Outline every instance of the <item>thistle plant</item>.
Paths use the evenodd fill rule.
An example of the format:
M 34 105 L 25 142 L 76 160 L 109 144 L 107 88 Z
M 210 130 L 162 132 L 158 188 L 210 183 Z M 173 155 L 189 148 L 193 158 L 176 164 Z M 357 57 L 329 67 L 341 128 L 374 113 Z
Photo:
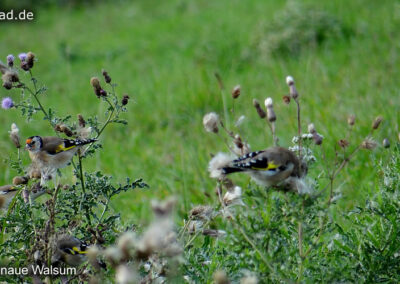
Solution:
M 41 171 L 37 166 L 23 163 L 22 155 L 27 155 L 21 149 L 23 138 L 16 124 L 12 124 L 10 134 L 11 142 L 16 146 L 16 154 L 10 154 L 8 161 L 10 167 L 14 170 L 16 175 L 10 184 L 1 187 L 3 193 L 0 197 L 0 206 L 3 210 L 0 215 L 0 266 L 21 267 L 30 267 L 29 276 L 34 281 L 45 280 L 50 283 L 56 280 L 69 281 L 77 280 L 86 281 L 96 274 L 114 278 L 113 270 L 100 271 L 98 262 L 92 261 L 93 266 L 87 262 L 77 268 L 77 274 L 68 276 L 35 274 L 31 271 L 34 266 L 46 267 L 67 266 L 64 262 L 54 262 L 58 236 L 65 234 L 71 235 L 92 246 L 105 247 L 114 243 L 120 234 L 133 229 L 122 227 L 119 214 L 110 208 L 111 199 L 122 192 L 143 188 L 147 186 L 141 179 L 132 180 L 128 178 L 122 183 L 115 183 L 112 177 L 99 171 L 89 172 L 85 169 L 85 161 L 103 148 L 99 139 L 110 124 L 128 124 L 121 116 L 128 110 L 129 95 L 118 96 L 117 86 L 106 71 L 102 71 L 105 83 L 104 89 L 98 78 L 92 78 L 90 82 L 100 103 L 106 104 L 107 108 L 103 119 L 102 115 L 91 117 L 79 113 L 75 121 L 72 115 L 60 117 L 54 108 L 45 106 L 41 98 L 47 95 L 47 88 L 34 76 L 35 55 L 31 52 L 19 54 L 19 68 L 13 55 L 7 56 L 7 65 L 0 63 L 0 70 L 2 74 L 3 86 L 6 90 L 17 90 L 13 94 L 2 100 L 2 108 L 8 111 L 19 110 L 22 116 L 26 118 L 26 123 L 30 123 L 33 117 L 42 117 L 48 128 L 56 136 L 77 139 L 95 138 L 97 142 L 81 147 L 71 162 L 72 166 L 61 170 L 60 173 L 73 169 L 73 179 L 64 179 L 62 184 L 48 182 L 43 185 L 37 180 L 41 178 Z M 22 282 L 24 275 L 13 277 L 1 275 L 0 279 L 9 282 Z

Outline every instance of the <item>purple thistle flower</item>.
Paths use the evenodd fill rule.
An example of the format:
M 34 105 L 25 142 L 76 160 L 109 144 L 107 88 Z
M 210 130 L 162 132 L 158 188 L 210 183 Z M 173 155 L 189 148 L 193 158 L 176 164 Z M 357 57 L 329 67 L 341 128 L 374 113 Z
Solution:
M 21 61 L 25 61 L 27 57 L 27 54 L 25 53 L 20 53 L 18 56 Z
M 5 109 L 9 109 L 13 107 L 14 105 L 14 104 L 13 100 L 9 97 L 6 97 L 2 99 L 2 108 Z
M 11 54 L 7 56 L 7 62 L 9 67 L 12 67 L 14 63 L 15 58 L 14 55 Z

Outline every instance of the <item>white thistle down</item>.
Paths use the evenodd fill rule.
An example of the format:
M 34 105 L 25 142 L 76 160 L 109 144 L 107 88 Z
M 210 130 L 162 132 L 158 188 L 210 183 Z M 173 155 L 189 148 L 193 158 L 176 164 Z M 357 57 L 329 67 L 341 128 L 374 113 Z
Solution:
M 227 191 L 223 198 L 224 203 L 226 206 L 235 205 L 244 205 L 244 204 L 241 198 L 242 194 L 242 190 L 241 187 L 237 186 L 235 186 L 232 191 Z
M 209 163 L 208 169 L 210 173 L 210 177 L 213 178 L 220 178 L 223 176 L 222 169 L 223 168 L 229 164 L 229 163 L 235 158 L 230 155 L 225 153 L 219 152 L 218 154 L 213 157 Z
M 212 112 L 207 114 L 203 117 L 203 123 L 204 127 L 207 132 L 211 132 L 218 133 L 219 127 L 218 129 L 219 118 L 218 114 L 214 113 L 216 112 Z

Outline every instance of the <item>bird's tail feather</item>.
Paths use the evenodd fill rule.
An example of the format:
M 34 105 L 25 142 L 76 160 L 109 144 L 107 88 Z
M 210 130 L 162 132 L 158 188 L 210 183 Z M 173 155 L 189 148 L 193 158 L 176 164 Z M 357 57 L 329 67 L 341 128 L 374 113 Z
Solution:
M 90 138 L 92 139 L 84 139 L 76 140 L 76 144 L 77 146 L 80 145 L 84 145 L 92 143 L 98 140 L 94 138 Z
M 222 173 L 226 175 L 229 174 L 237 172 L 241 172 L 246 171 L 242 168 L 232 167 L 225 167 L 222 169 Z

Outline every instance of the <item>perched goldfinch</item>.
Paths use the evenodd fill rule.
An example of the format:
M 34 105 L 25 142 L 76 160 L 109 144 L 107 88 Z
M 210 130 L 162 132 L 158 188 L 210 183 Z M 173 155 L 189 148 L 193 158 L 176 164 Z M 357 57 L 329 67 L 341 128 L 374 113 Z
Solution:
M 0 187 L 0 209 L 6 209 L 11 202 L 15 195 L 18 191 L 16 187 L 12 185 L 5 185 Z
M 18 191 L 18 187 L 14 185 L 3 185 L 5 186 L 0 186 L 0 209 L 7 209 L 14 197 Z M 32 201 L 39 197 L 45 193 L 45 190 L 39 187 L 40 188 L 32 189 L 29 191 L 24 191 L 29 194 L 27 198 L 32 200 Z
M 62 262 L 70 266 L 80 266 L 83 262 L 87 261 L 87 254 L 90 247 L 89 245 L 82 241 L 77 238 L 67 234 L 60 234 L 53 242 L 53 248 L 52 263 L 55 264 Z M 106 264 L 102 261 L 96 260 L 96 267 L 106 269 Z
M 293 179 L 298 179 L 304 175 L 305 168 L 300 169 L 300 162 L 296 155 L 291 151 L 285 148 L 279 147 L 272 147 L 265 150 L 253 152 L 247 154 L 236 159 L 232 159 L 229 155 L 222 153 L 217 154 L 210 162 L 209 169 L 212 178 L 219 178 L 232 173 L 239 172 L 243 172 L 250 175 L 254 181 L 265 187 L 278 186 L 290 178 L 290 184 L 293 184 Z
M 40 169 L 42 180 L 43 181 L 47 179 L 53 175 L 57 169 L 67 166 L 70 162 L 75 154 L 81 146 L 97 141 L 96 139 L 78 140 L 73 140 L 56 137 L 49 137 L 31 136 L 26 141 L 26 148 L 28 151 L 33 164 Z
M 64 234 L 58 237 L 55 241 L 53 249 L 54 252 L 52 256 L 52 263 L 63 262 L 71 266 L 78 266 L 83 263 L 86 259 L 86 254 L 89 247 L 86 243 L 72 236 Z

